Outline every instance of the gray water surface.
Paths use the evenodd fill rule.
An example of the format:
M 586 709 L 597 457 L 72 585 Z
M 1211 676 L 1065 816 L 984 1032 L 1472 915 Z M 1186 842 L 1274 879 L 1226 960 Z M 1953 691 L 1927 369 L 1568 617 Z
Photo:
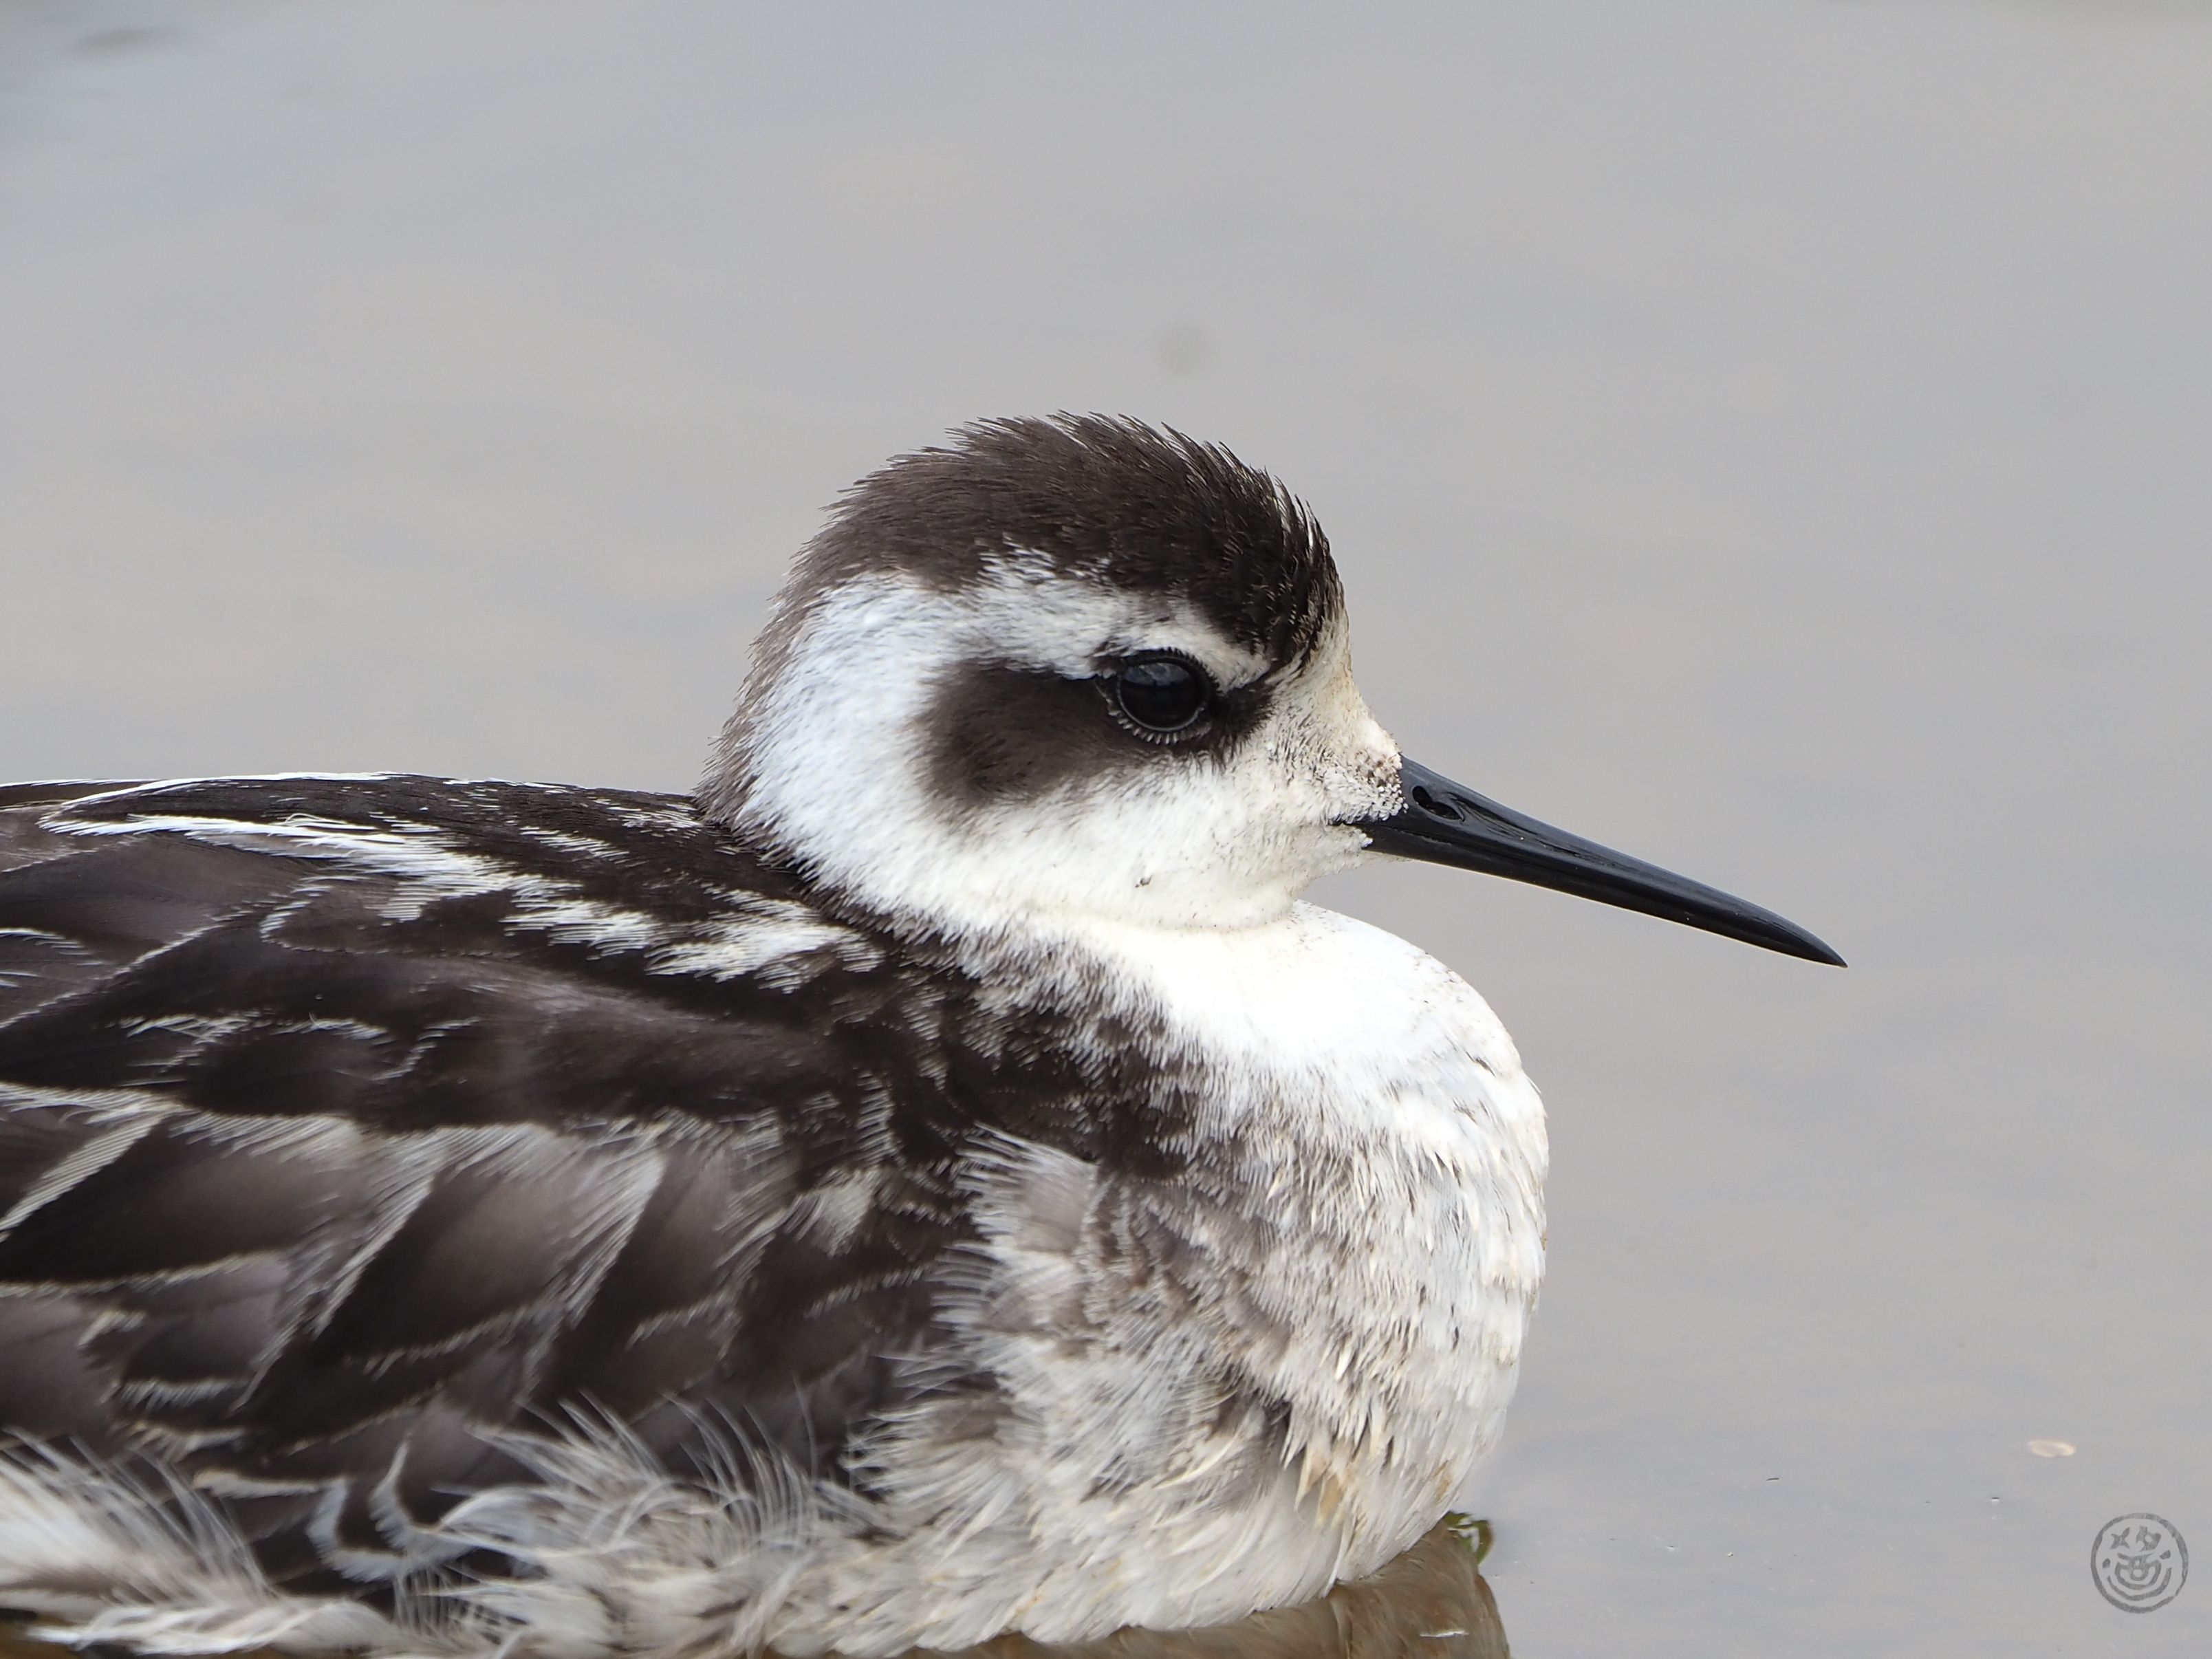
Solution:
M 1438 952 L 1492 996 L 1547 1094 L 1554 1143 L 1551 1273 L 1512 1422 L 1483 1496 L 1498 1540 L 1486 1568 L 1516 1650 L 1538 1656 L 2212 1653 L 2212 8 L 1887 0 L 1421 7 L 385 3 L 357 7 L 6 1 L 0 33 L 0 777 L 386 769 L 687 787 L 728 702 L 781 565 L 842 483 L 969 416 L 1070 408 L 1129 411 L 1228 442 L 1310 498 L 1352 592 L 1363 687 L 1412 754 L 1504 801 L 1782 909 L 1851 958 L 1842 975 L 1564 898 L 1437 870 L 1371 869 L 1322 895 Z M 2100 1524 L 2138 1509 L 2165 1514 L 2198 1545 L 2200 1581 L 2154 1614 L 2116 1612 L 2089 1580 Z

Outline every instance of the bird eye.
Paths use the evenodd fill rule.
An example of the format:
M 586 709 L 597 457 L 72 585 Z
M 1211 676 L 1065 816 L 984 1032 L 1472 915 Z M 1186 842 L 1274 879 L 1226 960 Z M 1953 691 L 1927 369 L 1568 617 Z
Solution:
M 1214 687 L 1204 670 L 1182 656 L 1163 653 L 1133 659 L 1121 665 L 1115 676 L 1114 694 L 1119 708 L 1133 723 L 1148 732 L 1164 734 L 1185 730 L 1199 719 L 1214 697 Z

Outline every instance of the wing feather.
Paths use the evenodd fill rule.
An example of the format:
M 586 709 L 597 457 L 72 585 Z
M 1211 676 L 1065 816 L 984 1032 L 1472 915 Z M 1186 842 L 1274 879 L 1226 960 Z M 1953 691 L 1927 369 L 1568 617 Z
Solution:
M 927 1346 L 939 1264 L 971 1231 L 956 1192 L 935 1067 L 911 1066 L 928 1026 L 886 941 L 816 909 L 795 885 L 666 796 L 410 779 L 299 779 L 0 790 L 0 1437 L 155 1456 L 221 1502 L 285 1583 L 397 1576 L 437 1563 L 436 1520 L 473 1489 L 528 1477 L 511 1438 L 597 1413 L 677 1473 L 731 1469 L 731 1425 L 807 1479 L 839 1479 L 854 1425 L 896 1406 L 902 1365 Z

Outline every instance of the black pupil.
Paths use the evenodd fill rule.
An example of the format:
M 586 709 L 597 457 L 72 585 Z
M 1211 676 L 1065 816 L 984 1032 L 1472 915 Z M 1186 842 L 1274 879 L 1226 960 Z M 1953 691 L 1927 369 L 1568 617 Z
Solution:
M 1170 657 L 1136 661 L 1121 670 L 1117 688 L 1121 708 L 1138 725 L 1157 732 L 1173 732 L 1188 726 L 1199 714 L 1207 701 L 1209 688 L 1202 674 L 1190 664 Z

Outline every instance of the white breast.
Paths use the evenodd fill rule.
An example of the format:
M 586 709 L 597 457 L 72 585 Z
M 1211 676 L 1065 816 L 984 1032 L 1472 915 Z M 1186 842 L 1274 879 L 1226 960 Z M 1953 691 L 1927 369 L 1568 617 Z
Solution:
M 1267 928 L 1182 933 L 1091 927 L 1048 955 L 1066 972 L 1146 1022 L 1200 1102 L 1184 1175 L 1167 1181 L 1106 1171 L 1049 1149 L 1010 1141 L 978 1193 L 988 1257 L 967 1321 L 979 1354 L 1018 1401 L 1022 1431 L 990 1441 L 921 1419 L 890 1455 L 902 1508 L 965 1522 L 918 1528 L 908 1548 L 848 1564 L 823 1586 L 846 1611 L 837 1644 L 854 1652 L 888 1647 L 895 1626 L 948 1648 L 1005 1625 L 1043 1640 L 1081 1639 L 1127 1623 L 1201 1625 L 1300 1600 L 1387 1562 L 1434 1523 L 1498 1437 L 1541 1272 L 1546 1142 L 1540 1104 L 1506 1035 L 1478 995 L 1446 968 L 1399 939 L 1330 912 L 1303 905 Z
M 1496 1438 L 1542 1272 L 1547 1144 L 1540 1101 L 1507 1033 L 1474 989 L 1435 959 L 1389 933 L 1320 908 L 1299 904 L 1278 925 L 1242 932 L 1154 936 L 1135 962 L 1217 1079 L 1207 1132 L 1237 1150 L 1249 1192 L 1273 1208 L 1272 1250 L 1255 1267 L 1297 1334 L 1273 1371 L 1300 1417 L 1313 1480 L 1340 1484 L 1354 1530 L 1403 1527 L 1406 1505 L 1435 1516 Z

